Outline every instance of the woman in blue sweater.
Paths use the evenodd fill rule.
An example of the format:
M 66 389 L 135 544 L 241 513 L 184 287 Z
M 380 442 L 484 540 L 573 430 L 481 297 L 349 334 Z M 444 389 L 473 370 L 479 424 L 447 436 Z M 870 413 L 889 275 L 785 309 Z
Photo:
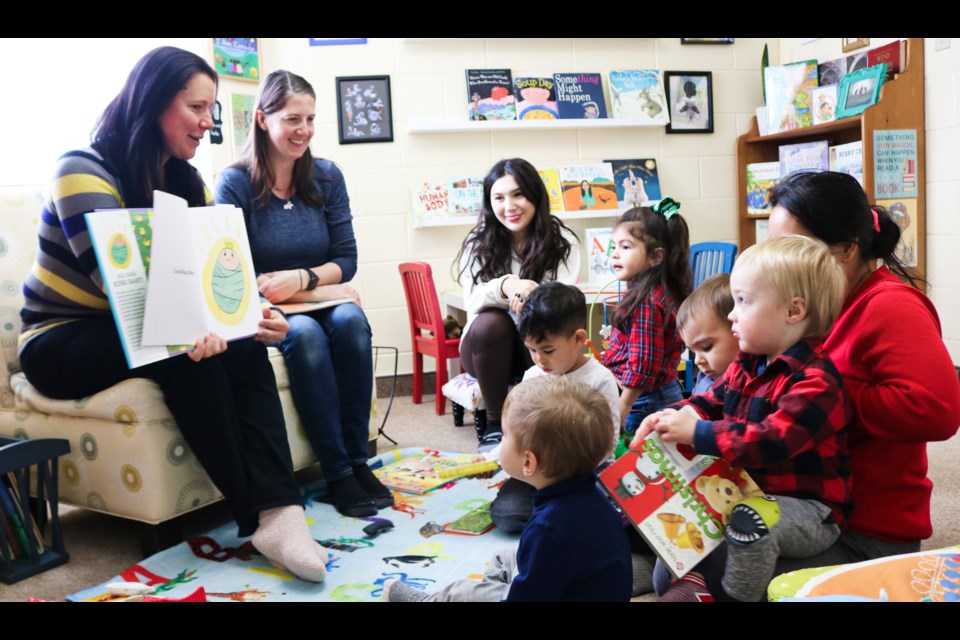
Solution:
M 354 517 L 369 516 L 394 503 L 392 495 L 374 476 L 366 463 L 373 378 L 371 331 L 357 292 L 348 284 L 357 270 L 357 252 L 344 176 L 331 161 L 312 158 L 309 145 L 314 133 L 315 92 L 306 79 L 281 69 L 268 75 L 260 88 L 254 124 L 240 160 L 220 174 L 216 186 L 215 201 L 238 206 L 244 210 L 260 292 L 273 303 L 319 302 L 349 299 L 347 303 L 289 316 L 290 331 L 285 339 L 276 344 L 286 357 L 294 401 L 312 447 L 320 461 L 334 505 L 341 514 Z

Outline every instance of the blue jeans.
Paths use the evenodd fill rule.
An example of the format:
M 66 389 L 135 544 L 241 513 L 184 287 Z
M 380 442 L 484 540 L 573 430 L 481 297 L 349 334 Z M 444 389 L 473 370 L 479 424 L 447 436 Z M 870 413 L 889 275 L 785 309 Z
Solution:
M 633 433 L 647 416 L 683 399 L 681 386 L 678 382 L 673 380 L 647 393 L 640 396 L 636 399 L 625 422 L 625 428 L 628 433 Z
M 287 317 L 290 327 L 287 337 L 276 345 L 286 359 L 294 402 L 313 450 L 321 464 L 325 478 L 329 481 L 337 480 L 352 474 L 352 466 L 366 463 L 373 380 L 371 330 L 363 310 L 355 304 L 347 303 L 305 314 L 294 314 Z

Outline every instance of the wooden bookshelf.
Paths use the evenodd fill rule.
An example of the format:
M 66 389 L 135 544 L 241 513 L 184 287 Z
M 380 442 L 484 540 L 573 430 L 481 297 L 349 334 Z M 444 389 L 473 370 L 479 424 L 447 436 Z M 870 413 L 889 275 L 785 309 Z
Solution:
M 756 116 L 752 120 L 750 130 L 737 139 L 737 154 L 738 240 L 741 251 L 756 242 L 756 221 L 768 215 L 747 215 L 746 165 L 751 163 L 778 161 L 780 145 L 825 140 L 832 146 L 857 141 L 863 142 L 863 160 L 864 188 L 870 202 L 875 202 L 873 131 L 889 129 L 914 129 L 917 133 L 917 208 L 915 224 L 917 237 L 917 265 L 915 271 L 925 278 L 925 155 L 924 84 L 924 51 L 922 38 L 908 38 L 906 64 L 903 72 L 882 85 L 878 102 L 860 115 L 822 124 L 764 136 L 760 136 Z

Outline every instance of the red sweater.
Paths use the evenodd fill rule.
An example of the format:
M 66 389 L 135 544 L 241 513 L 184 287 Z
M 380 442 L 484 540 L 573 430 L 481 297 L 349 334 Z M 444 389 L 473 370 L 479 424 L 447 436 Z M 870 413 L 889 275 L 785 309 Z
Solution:
M 933 305 L 923 293 L 901 282 L 883 266 L 871 275 L 847 301 L 823 345 L 841 375 L 855 411 L 849 430 L 849 448 L 853 479 L 853 512 L 847 524 L 850 531 L 895 543 L 918 541 L 931 537 L 930 504 L 932 483 L 927 477 L 926 442 L 952 438 L 960 424 L 960 385 L 955 369 L 941 337 L 940 321 Z

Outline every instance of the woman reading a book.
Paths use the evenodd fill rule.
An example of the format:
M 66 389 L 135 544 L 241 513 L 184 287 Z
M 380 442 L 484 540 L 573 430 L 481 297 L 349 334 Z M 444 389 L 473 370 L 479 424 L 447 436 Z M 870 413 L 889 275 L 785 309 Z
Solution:
M 269 74 L 260 87 L 254 123 L 239 161 L 219 174 L 215 192 L 216 201 L 243 208 L 260 291 L 274 304 L 317 303 L 315 308 L 289 314 L 290 333 L 276 345 L 286 358 L 294 401 L 312 447 L 320 461 L 333 504 L 344 516 L 365 517 L 393 504 L 392 494 L 380 483 L 366 464 L 373 377 L 371 331 L 356 290 L 348 284 L 357 271 L 357 250 L 344 176 L 332 161 L 312 157 L 309 146 L 314 133 L 315 92 L 304 78 L 280 69 Z
M 946 440 L 955 434 L 960 423 L 960 383 L 941 336 L 940 320 L 932 303 L 917 287 L 926 283 L 910 273 L 896 252 L 902 231 L 883 207 L 870 205 L 862 188 L 853 176 L 836 172 L 792 174 L 771 190 L 770 238 L 791 234 L 813 236 L 828 243 L 847 278 L 847 297 L 840 315 L 823 344 L 841 374 L 855 409 L 849 441 L 853 483 L 853 511 L 847 532 L 824 554 L 801 560 L 781 560 L 783 571 L 858 561 L 919 550 L 921 541 L 931 536 L 930 503 L 932 484 L 927 477 L 926 442 Z M 879 258 L 884 266 L 874 268 Z
M 536 169 L 526 160 L 515 158 L 497 162 L 484 179 L 482 212 L 478 224 L 464 240 L 455 262 L 467 312 L 467 322 L 461 335 L 460 351 L 463 368 L 478 380 L 487 413 L 487 428 L 481 439 L 479 451 L 483 453 L 496 447 L 502 437 L 501 410 L 511 381 L 518 380 L 533 362 L 517 330 L 518 318 L 528 295 L 542 282 L 555 280 L 574 285 L 579 279 L 580 253 L 577 236 L 550 212 L 547 190 Z
M 312 539 L 303 514 L 303 501 L 294 477 L 281 406 L 265 345 L 283 339 L 289 326 L 281 314 L 266 308 L 256 338 L 237 340 L 229 344 L 213 332 L 199 338 L 185 357 L 180 355 L 129 370 L 83 214 L 99 209 L 151 208 L 155 188 L 185 198 L 192 207 L 208 205 L 205 186 L 198 172 L 189 164 L 206 132 L 212 128 L 218 77 L 208 63 L 195 54 L 172 47 L 161 47 L 146 54 L 135 66 L 121 91 L 100 117 L 90 148 L 65 153 L 60 159 L 39 224 L 39 247 L 35 263 L 25 282 L 19 357 L 26 378 L 44 395 L 58 399 L 84 398 L 133 377 L 154 379 L 187 442 L 232 509 L 241 536 L 253 535 L 252 543 L 263 556 L 307 581 L 322 581 L 328 553 Z

